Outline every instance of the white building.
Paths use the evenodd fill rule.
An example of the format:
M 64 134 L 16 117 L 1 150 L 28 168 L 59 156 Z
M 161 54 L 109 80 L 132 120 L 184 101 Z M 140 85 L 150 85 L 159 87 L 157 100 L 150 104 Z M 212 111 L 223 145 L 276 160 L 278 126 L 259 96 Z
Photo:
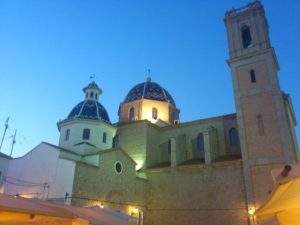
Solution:
M 78 161 L 92 165 L 98 165 L 99 161 L 99 155 L 92 154 L 105 149 L 111 148 L 116 129 L 110 122 L 108 115 L 104 107 L 97 101 L 102 92 L 95 82 L 91 82 L 88 86 L 83 89 L 86 99 L 74 107 L 66 119 L 58 122 L 58 128 L 60 132 L 59 146 L 43 142 L 22 157 L 12 159 L 0 158 L 0 171 L 5 172 L 4 189 L 4 193 L 12 195 L 20 195 L 25 197 L 57 200 L 66 201 L 72 193 L 76 161 Z

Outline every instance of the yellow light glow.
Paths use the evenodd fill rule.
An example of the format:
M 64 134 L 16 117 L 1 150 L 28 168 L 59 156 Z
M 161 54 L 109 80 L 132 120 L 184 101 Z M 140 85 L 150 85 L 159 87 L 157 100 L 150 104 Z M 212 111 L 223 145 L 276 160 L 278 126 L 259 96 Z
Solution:
M 151 122 L 152 123 L 156 123 L 158 119 L 159 119 L 168 123 L 169 121 L 169 103 L 165 102 L 156 101 L 152 100 L 143 100 L 142 105 L 142 110 L 141 119 L 143 120 L 145 119 Z M 152 109 L 155 108 L 157 109 L 157 119 L 154 119 L 152 116 Z
M 255 214 L 255 207 L 249 207 L 248 210 L 248 214 L 252 216 L 253 215 Z
M 128 209 L 128 214 L 132 216 L 138 216 L 139 210 L 138 208 L 133 206 L 129 206 Z
M 134 159 L 136 163 L 136 168 L 135 166 L 136 171 L 140 170 L 143 166 L 144 165 L 145 159 Z
M 87 205 L 84 207 L 96 207 L 94 206 L 98 207 L 103 208 L 105 207 L 103 203 L 100 201 L 93 201 L 91 202 Z

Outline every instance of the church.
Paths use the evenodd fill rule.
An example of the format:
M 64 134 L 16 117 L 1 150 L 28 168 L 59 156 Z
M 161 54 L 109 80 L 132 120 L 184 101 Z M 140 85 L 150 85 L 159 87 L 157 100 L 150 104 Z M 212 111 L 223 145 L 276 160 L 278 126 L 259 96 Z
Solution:
M 66 118 L 57 123 L 60 136 L 58 146 L 44 142 L 22 157 L 11 160 L 8 170 L 3 192 L 66 202 L 73 205 L 107 207 L 125 212 L 136 218 L 136 224 L 155 225 L 191 225 L 202 224 L 225 225 L 238 225 L 257 224 L 253 212 L 265 202 L 274 186 L 271 170 L 298 163 L 299 155 L 297 139 L 295 132 L 296 120 L 290 96 L 281 90 L 277 74 L 279 69 L 277 58 L 269 38 L 268 25 L 264 9 L 260 1 L 255 1 L 243 7 L 226 11 L 224 21 L 227 31 L 229 54 L 227 62 L 231 70 L 235 101 L 236 113 L 186 122 L 180 122 L 180 111 L 174 97 L 163 87 L 149 77 L 146 81 L 133 86 L 120 104 L 118 111 L 119 121 L 113 124 L 104 106 L 100 103 L 101 89 L 94 81 L 83 88 L 84 99 L 74 107 Z M 21 178 L 28 183 L 20 185 Z

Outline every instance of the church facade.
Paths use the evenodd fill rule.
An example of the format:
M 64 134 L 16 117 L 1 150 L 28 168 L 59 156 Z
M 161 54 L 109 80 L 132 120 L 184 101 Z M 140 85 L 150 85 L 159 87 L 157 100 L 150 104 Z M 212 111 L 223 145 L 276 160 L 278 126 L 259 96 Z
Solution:
M 73 205 L 108 207 L 123 211 L 135 217 L 138 224 L 153 225 L 193 225 L 200 224 L 229 225 L 258 224 L 253 213 L 268 197 L 274 186 L 271 170 L 298 163 L 299 156 L 297 139 L 295 132 L 296 120 L 290 97 L 281 90 L 277 75 L 279 68 L 275 53 L 269 38 L 268 25 L 263 6 L 259 1 L 254 1 L 246 6 L 226 12 L 224 20 L 227 31 L 229 54 L 228 64 L 231 70 L 236 107 L 236 113 L 188 122 L 180 123 L 180 112 L 171 94 L 157 83 L 148 78 L 145 82 L 138 84 L 131 89 L 118 109 L 119 122 L 112 124 L 105 108 L 99 101 L 102 90 L 94 81 L 83 89 L 86 98 L 73 108 L 67 118 L 56 123 L 60 134 L 59 146 L 50 146 L 59 150 L 57 158 L 73 162 L 68 177 L 72 177 L 65 191 L 69 194 L 60 197 L 70 199 Z
M 237 113 L 233 114 L 183 123 L 178 122 L 180 112 L 168 91 L 150 79 L 133 87 L 119 107 L 119 122 L 113 125 L 115 129 L 112 133 L 107 132 L 112 148 L 100 150 L 97 154 L 99 162 L 95 167 L 82 162 L 77 163 L 74 179 L 72 203 L 81 205 L 98 204 L 104 207 L 111 207 L 125 211 L 139 219 L 140 223 L 157 225 L 178 224 L 256 224 L 255 218 L 251 215 L 267 198 L 274 185 L 270 170 L 298 162 L 298 146 L 294 128 L 296 121 L 290 97 L 280 89 L 277 73 L 279 68 L 274 49 L 272 48 L 268 32 L 268 26 L 263 7 L 258 0 L 244 7 L 226 12 L 224 20 L 227 31 L 229 50 L 228 64 L 231 69 Z M 104 121 L 109 122 L 104 114 Z M 91 134 L 98 132 L 91 129 Z

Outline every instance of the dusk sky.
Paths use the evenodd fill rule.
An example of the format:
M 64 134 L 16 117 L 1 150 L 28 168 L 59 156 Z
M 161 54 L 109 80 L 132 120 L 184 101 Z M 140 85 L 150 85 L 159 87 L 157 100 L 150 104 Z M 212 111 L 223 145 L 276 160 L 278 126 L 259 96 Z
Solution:
M 82 88 L 90 82 L 89 78 L 92 73 L 96 75 L 95 81 L 104 90 L 100 100 L 107 110 L 112 122 L 117 122 L 117 115 L 119 104 L 134 85 L 146 80 L 146 71 L 150 67 L 152 80 L 160 84 L 170 92 L 181 111 L 180 117 L 181 122 L 216 116 L 235 112 L 235 108 L 230 71 L 226 61 L 228 57 L 227 37 L 223 20 L 226 10 L 239 7 L 250 2 L 245 0 L 207 1 L 209 0 L 112 0 L 106 1 L 102 0 L 70 1 L 65 0 L 37 1 L 27 1 L 0 0 L 0 133 L 2 137 L 5 119 L 10 116 L 9 127 L 2 151 L 9 155 L 13 131 L 17 129 L 17 141 L 12 156 L 21 156 L 43 141 L 58 144 L 59 133 L 56 124 L 58 120 L 66 118 L 72 108 L 84 98 Z M 270 28 L 271 43 L 275 49 L 280 66 L 279 77 L 282 90 L 291 94 L 297 118 L 300 120 L 300 39 L 300 0 L 263 0 Z M 300 129 L 298 125 L 297 132 L 300 141 Z

